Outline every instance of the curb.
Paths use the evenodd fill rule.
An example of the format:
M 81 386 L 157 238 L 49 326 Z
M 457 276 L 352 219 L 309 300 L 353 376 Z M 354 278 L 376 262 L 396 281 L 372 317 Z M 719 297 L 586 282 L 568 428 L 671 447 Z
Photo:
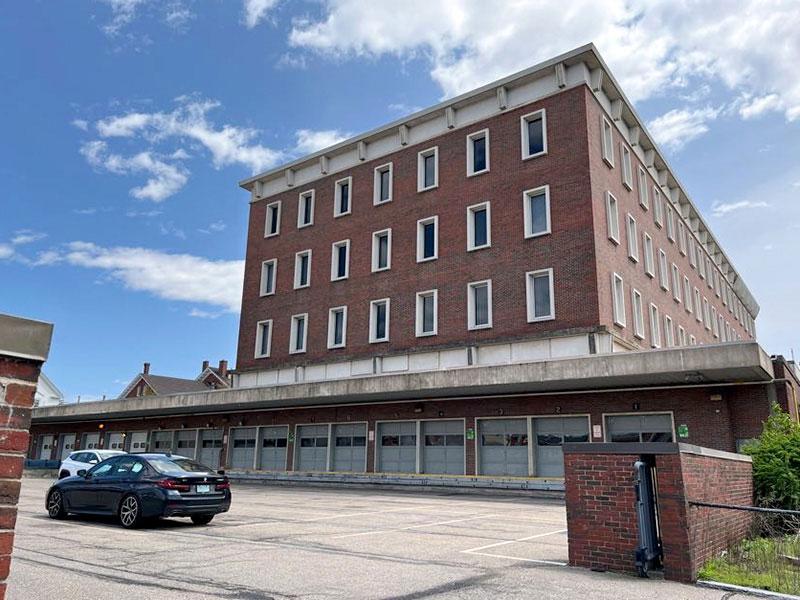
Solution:
M 703 587 L 744 594 L 759 597 L 788 600 L 798 600 L 799 596 L 781 593 L 755 588 L 747 587 L 707 580 L 699 580 L 695 583 L 700 587 Z

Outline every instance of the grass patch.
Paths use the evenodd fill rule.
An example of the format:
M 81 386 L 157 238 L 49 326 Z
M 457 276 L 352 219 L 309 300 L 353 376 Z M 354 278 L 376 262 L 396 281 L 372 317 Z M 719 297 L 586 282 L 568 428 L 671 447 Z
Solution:
M 794 535 L 769 538 L 761 538 L 745 540 L 720 557 L 711 560 L 702 568 L 699 574 L 700 579 L 709 580 L 788 594 L 800 595 L 800 567 L 785 559 L 785 556 L 800 557 L 800 536 Z

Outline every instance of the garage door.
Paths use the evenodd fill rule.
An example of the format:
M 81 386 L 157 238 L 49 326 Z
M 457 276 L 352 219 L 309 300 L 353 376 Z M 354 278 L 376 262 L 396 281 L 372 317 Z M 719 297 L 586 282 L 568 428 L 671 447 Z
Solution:
M 297 455 L 298 459 L 295 471 L 327 471 L 328 441 L 328 437 L 329 429 L 328 425 L 306 425 L 297 427 Z
M 449 421 L 426 421 L 422 423 L 423 447 L 423 460 L 422 469 L 424 473 L 461 475 L 465 474 L 464 437 L 464 422 L 460 420 L 453 420 Z
M 171 431 L 153 431 L 151 436 L 150 451 L 152 452 L 161 453 L 172 452 L 173 446 L 173 437 L 174 433 Z
M 144 431 L 138 431 L 129 433 L 130 442 L 128 452 L 133 453 L 139 453 L 146 452 L 147 446 L 148 432 Z
M 45 435 L 41 435 L 39 439 L 40 442 L 39 457 L 40 460 L 50 460 L 51 454 L 53 447 L 55 436 L 51 434 L 47 434 Z
M 195 458 L 196 454 L 196 444 L 197 430 L 181 430 L 176 432 L 176 436 L 177 454 L 190 458 Z
M 535 450 L 536 462 L 536 477 L 564 477 L 564 469 L 562 445 L 567 442 L 589 442 L 589 422 L 587 417 L 549 417 L 547 418 L 534 418 L 533 422 L 536 444 Z
M 61 461 L 65 460 L 69 453 L 75 449 L 75 434 L 65 434 L 61 436 Z
M 89 434 L 83 434 L 82 443 L 81 449 L 95 449 L 99 447 L 99 433 L 91 433 Z
M 223 429 L 205 429 L 200 431 L 200 447 L 199 462 L 214 469 L 218 469 L 220 465 L 221 452 L 223 443 Z
M 528 447 L 528 436 L 527 419 L 491 419 L 478 421 L 479 433 L 480 475 L 529 476 Z
M 417 425 L 415 421 L 404 422 L 382 423 L 378 425 L 378 453 L 379 457 L 378 464 L 381 472 L 417 473 L 416 460 L 416 431 Z
M 120 432 L 116 432 L 108 434 L 108 440 L 106 446 L 107 449 L 114 450 L 123 450 L 124 441 L 125 437 L 124 433 Z
M 366 468 L 366 424 L 338 424 L 333 426 L 334 437 L 333 454 L 333 470 L 344 472 L 364 472 Z
M 277 427 L 265 427 L 261 428 L 261 443 L 259 468 L 263 470 L 274 471 L 282 471 L 286 470 L 287 446 L 287 438 L 288 428 L 279 426 Z
M 606 415 L 606 437 L 608 442 L 673 442 L 673 427 L 671 413 L 661 414 L 625 415 Z
M 231 449 L 229 464 L 231 468 L 240 469 L 254 469 L 257 428 L 236 428 L 230 430 L 231 444 Z

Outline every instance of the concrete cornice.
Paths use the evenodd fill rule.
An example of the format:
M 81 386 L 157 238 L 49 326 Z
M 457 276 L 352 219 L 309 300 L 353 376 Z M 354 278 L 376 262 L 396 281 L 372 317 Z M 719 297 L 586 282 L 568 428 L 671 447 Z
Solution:
M 39 362 L 43 362 L 48 358 L 52 338 L 53 324 L 4 314 L 0 314 L 0 354 Z
M 222 390 L 45 407 L 34 410 L 34 423 L 114 419 L 185 414 L 194 414 L 393 401 L 408 401 L 480 396 L 572 392 L 611 389 L 770 382 L 774 376 L 769 356 L 753 341 L 710 346 L 589 356 L 500 366 L 467 368 L 406 374 L 362 377 L 320 382 Z

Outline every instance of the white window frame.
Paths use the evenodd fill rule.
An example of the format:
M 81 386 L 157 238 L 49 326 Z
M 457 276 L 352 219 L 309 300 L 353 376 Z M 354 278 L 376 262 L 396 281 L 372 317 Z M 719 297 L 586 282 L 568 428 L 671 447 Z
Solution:
M 378 231 L 372 233 L 372 249 L 371 272 L 375 273 L 377 272 L 386 271 L 391 269 L 392 241 L 392 228 L 389 228 Z M 386 234 L 387 238 L 387 263 L 385 267 L 378 267 L 379 251 L 379 247 L 378 238 L 384 234 Z
M 690 266 L 696 269 L 697 265 L 697 250 L 696 243 L 693 236 L 688 237 L 689 247 L 689 258 Z
M 642 208 L 646 211 L 649 210 L 648 185 L 647 173 L 644 167 L 640 165 L 638 169 L 638 181 L 639 203 Z
M 666 221 L 666 225 L 667 237 L 670 242 L 674 243 L 676 238 L 675 233 L 675 212 L 670 202 L 667 202 L 665 207 Z
M 271 354 L 271 348 L 273 324 L 273 319 L 265 319 L 257 322 L 257 326 L 254 358 L 268 358 Z M 268 330 L 267 348 L 266 353 L 262 354 L 260 351 L 263 345 L 263 324 L 269 323 Z
M 378 166 L 374 168 L 373 193 L 373 205 L 380 205 L 388 203 L 393 200 L 393 163 L 389 162 Z M 381 199 L 381 174 L 388 171 L 389 187 L 389 194 L 388 199 Z
M 700 291 L 698 287 L 694 287 L 694 295 L 693 293 L 694 301 L 695 320 L 702 323 L 703 319 L 703 313 L 701 299 L 701 295 Z
M 369 343 L 381 343 L 388 342 L 390 338 L 390 303 L 391 301 L 389 297 L 373 300 L 370 303 L 369 328 Z M 385 338 L 379 338 L 375 335 L 376 321 L 376 309 L 377 305 L 385 302 L 386 308 L 386 321 Z
M 619 245 L 620 241 L 619 220 L 619 203 L 617 198 L 608 190 L 606 193 L 606 201 L 607 231 L 608 239 L 612 241 L 615 245 Z
M 612 273 L 611 284 L 612 282 L 612 313 L 613 323 L 621 327 L 626 327 L 625 305 L 624 280 L 618 273 Z
M 688 276 L 684 275 L 683 277 L 684 303 L 685 310 L 689 313 L 693 313 L 692 293 L 692 289 L 690 280 Z
M 328 332 L 327 349 L 343 348 L 346 347 L 347 327 L 347 306 L 344 305 L 330 308 L 328 318 Z M 342 341 L 338 344 L 334 343 L 335 329 L 335 313 L 342 312 Z
M 266 205 L 265 210 L 265 222 L 264 237 L 267 238 L 276 236 L 280 234 L 282 206 L 281 201 L 275 201 Z M 269 232 L 270 217 L 272 209 L 277 210 L 277 217 L 276 222 L 277 224 L 275 232 Z
M 712 316 L 712 331 L 714 337 L 719 338 L 720 336 L 719 321 L 719 317 L 715 306 L 711 306 Z
M 300 229 L 314 225 L 315 201 L 315 190 L 311 189 L 300 193 L 298 196 L 298 205 L 297 228 Z M 302 218 L 305 212 L 303 207 L 310 202 L 310 220 L 307 224 L 302 222 Z
M 639 262 L 638 239 L 637 226 L 635 218 L 629 213 L 626 214 L 626 234 L 628 250 L 628 257 L 634 262 Z
M 665 314 L 663 318 L 664 318 L 664 343 L 665 347 L 670 348 L 675 347 L 675 340 L 674 323 L 671 317 Z
M 427 191 L 438 187 L 439 177 L 438 146 L 434 146 L 418 152 L 417 163 L 417 191 L 420 192 Z M 425 175 L 424 158 L 432 155 L 435 159 L 434 166 L 434 183 L 427 187 L 424 185 L 425 181 Z
M 353 203 L 353 191 L 352 176 L 348 176 L 340 179 L 335 182 L 334 205 L 334 210 L 333 214 L 334 218 L 342 217 L 352 213 Z M 348 186 L 349 193 L 348 200 L 348 211 L 340 211 L 341 199 L 341 193 L 342 185 L 346 183 Z
M 305 353 L 307 349 L 308 325 L 308 313 L 301 313 L 299 314 L 292 315 L 290 323 L 290 333 L 289 354 L 298 354 Z M 299 319 L 304 319 L 302 347 L 297 350 L 296 323 Z
M 469 252 L 483 249 L 491 247 L 491 203 L 488 201 L 473 205 L 467 207 L 467 251 Z M 475 245 L 475 232 L 474 213 L 483 208 L 486 210 L 486 243 L 480 246 Z
M 649 303 L 649 316 L 651 337 L 650 335 L 651 343 L 651 347 L 660 349 L 661 345 L 660 320 L 659 309 L 654 303 Z
M 620 142 L 622 159 L 622 168 L 621 172 L 623 185 L 629 190 L 632 190 L 633 179 L 631 157 L 631 151 L 624 142 Z
M 487 128 L 471 133 L 466 136 L 467 154 L 467 176 L 470 177 L 483 174 L 490 171 L 490 144 L 489 129 Z M 485 137 L 485 142 L 486 164 L 485 168 L 479 171 L 474 171 L 474 146 L 473 141 L 482 137 Z
M 687 344 L 686 331 L 683 326 L 679 325 L 677 331 L 677 341 L 679 347 L 685 347 Z
M 492 279 L 470 282 L 467 286 L 468 326 L 468 330 L 491 329 L 493 320 L 492 309 Z M 479 325 L 475 324 L 476 312 L 474 293 L 474 289 L 484 285 L 487 287 L 487 311 L 488 323 Z
M 331 247 L 331 281 L 339 281 L 348 279 L 349 275 L 350 251 L 350 239 L 338 241 L 333 243 Z M 339 248 L 345 248 L 346 250 L 345 274 L 342 277 L 337 274 Z
M 295 253 L 294 289 L 301 289 L 310 287 L 311 279 L 312 253 L 312 249 L 307 249 Z M 300 284 L 300 260 L 303 255 L 308 255 L 307 282 L 303 285 Z
M 551 234 L 551 223 L 550 194 L 549 185 L 545 185 L 533 189 L 525 190 L 522 195 L 523 199 L 524 235 L 526 239 Z M 530 198 L 541 194 L 544 191 L 546 214 L 546 230 L 539 232 L 532 232 L 532 217 L 530 205 Z
M 672 284 L 673 298 L 676 302 L 681 303 L 681 285 L 680 272 L 678 267 L 675 263 L 671 263 Z
M 710 305 L 708 299 L 705 297 L 703 297 L 703 302 L 704 324 L 706 329 L 710 331 L 712 330 L 711 315 Z
M 415 329 L 416 337 L 429 337 L 437 335 L 438 331 L 438 290 L 434 289 L 416 293 L 416 316 Z M 433 330 L 429 332 L 425 332 L 422 328 L 424 323 L 424 297 L 433 297 Z
M 526 272 L 526 292 L 527 314 L 527 319 L 529 323 L 555 320 L 554 278 L 552 268 L 547 268 Z M 550 301 L 549 314 L 540 316 L 536 316 L 535 311 L 535 299 L 533 285 L 535 277 L 539 276 L 546 273 L 548 275 L 549 283 L 549 295 Z
M 276 290 L 278 258 L 271 258 L 273 259 L 266 260 L 262 262 L 260 285 L 260 296 L 262 297 L 274 295 Z M 265 269 L 268 264 L 272 265 L 271 287 L 272 291 L 268 292 L 265 291 L 265 280 L 264 275 Z
M 638 289 L 632 288 L 632 310 L 633 314 L 634 336 L 643 340 L 645 336 L 644 327 L 643 302 L 642 296 Z
M 665 291 L 669 291 L 670 287 L 669 282 L 669 268 L 666 254 L 663 249 L 659 249 L 658 253 L 659 273 L 659 286 Z
M 689 335 L 689 344 L 690 346 L 694 346 L 697 344 L 696 339 L 697 338 L 693 335 Z
M 613 132 L 613 127 L 611 123 L 605 115 L 601 115 L 601 150 L 602 158 L 610 168 L 614 168 L 614 155 Z
M 659 229 L 663 228 L 664 220 L 664 211 L 662 193 L 658 186 L 654 185 L 653 188 L 653 211 L 654 223 Z
M 687 241 L 686 228 L 682 219 L 678 217 L 678 237 L 679 251 L 684 258 L 687 254 Z
M 417 251 L 417 263 L 438 260 L 438 243 L 439 239 L 438 230 L 438 215 L 435 216 L 424 218 L 417 221 Z M 434 254 L 430 257 L 423 257 L 424 243 L 424 225 L 429 223 L 434 223 Z
M 644 268 L 646 275 L 651 278 L 655 278 L 655 254 L 653 241 L 651 236 L 647 232 L 643 232 L 644 260 Z
M 520 119 L 521 135 L 521 159 L 526 160 L 545 155 L 548 151 L 547 129 L 546 110 L 541 109 L 522 116 Z M 528 129 L 527 124 L 541 115 L 543 144 L 543 151 L 532 154 L 528 154 L 529 142 Z

